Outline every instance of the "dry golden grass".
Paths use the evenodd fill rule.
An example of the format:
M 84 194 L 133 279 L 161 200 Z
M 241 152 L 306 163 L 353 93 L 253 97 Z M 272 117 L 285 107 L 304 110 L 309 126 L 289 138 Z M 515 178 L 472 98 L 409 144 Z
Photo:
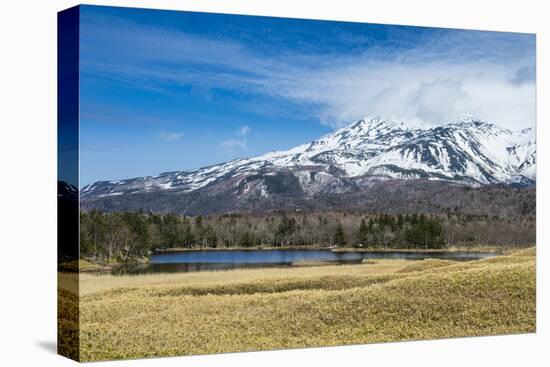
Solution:
M 57 309 L 58 317 L 58 349 L 59 353 L 73 359 L 78 359 L 80 350 L 79 347 L 79 300 L 78 296 L 79 280 L 77 273 L 58 273 L 58 305 Z
M 455 261 L 438 259 L 424 259 L 426 260 L 416 261 L 409 265 L 398 271 L 398 273 L 408 273 L 418 271 L 422 271 L 452 265 L 457 263 Z
M 303 277 L 350 275 L 374 275 L 391 274 L 410 264 L 409 260 L 377 260 L 376 264 L 346 265 L 332 265 L 309 267 L 248 269 L 229 271 L 216 271 L 185 273 L 168 273 L 146 274 L 137 276 L 133 275 L 101 275 L 89 273 L 80 275 L 80 295 L 84 296 L 92 293 L 99 292 L 114 288 L 153 286 L 166 286 L 175 285 L 180 286 L 193 285 L 208 285 L 217 284 L 228 285 L 258 280 L 279 279 Z
M 495 258 L 465 263 L 421 261 L 382 260 L 373 265 L 327 266 L 305 268 L 238 270 L 223 272 L 148 275 L 124 277 L 81 275 L 80 289 L 83 295 L 80 301 L 80 359 L 87 361 L 120 358 L 131 358 L 349 344 L 449 337 L 535 332 L 535 249 Z

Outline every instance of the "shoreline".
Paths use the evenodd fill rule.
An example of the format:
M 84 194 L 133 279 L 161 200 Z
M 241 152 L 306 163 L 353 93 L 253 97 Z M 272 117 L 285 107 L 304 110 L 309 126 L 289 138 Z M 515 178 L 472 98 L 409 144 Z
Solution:
M 505 247 L 493 246 L 474 246 L 470 247 L 460 246 L 438 249 L 417 249 L 395 248 L 359 248 L 349 247 L 333 248 L 317 246 L 301 247 L 292 246 L 286 247 L 264 247 L 244 248 L 240 247 L 222 248 L 172 248 L 155 251 L 150 255 L 158 255 L 175 253 L 196 252 L 246 251 L 264 251 L 287 250 L 317 251 L 321 250 L 339 253 L 390 253 L 394 252 L 413 253 L 423 253 L 430 254 L 466 252 L 467 253 L 490 253 L 496 255 L 506 255 L 519 250 L 534 247 L 521 245 L 522 246 L 509 246 Z M 94 262 L 88 259 L 79 259 L 79 273 L 99 273 L 110 272 L 115 269 L 122 266 L 134 264 L 151 264 L 150 259 L 146 258 L 142 258 L 136 261 L 103 263 Z M 306 261 L 292 264 L 291 267 L 304 267 L 326 265 L 334 265 L 334 262 L 326 261 Z
M 232 247 L 214 248 L 210 247 L 198 248 L 184 248 L 178 247 L 163 249 L 159 249 L 152 252 L 152 255 L 161 254 L 187 252 L 196 252 L 237 251 L 263 251 L 290 250 L 313 251 L 326 250 L 334 252 L 366 252 L 375 253 L 398 252 L 440 253 L 447 252 L 459 252 L 482 253 L 486 252 L 503 254 L 510 251 L 532 247 L 532 245 L 502 246 L 478 246 L 467 247 L 469 246 L 456 246 L 445 248 L 434 249 L 416 248 L 385 248 L 359 247 L 334 247 L 312 246 L 292 246 L 274 247 L 270 246 L 262 247 Z

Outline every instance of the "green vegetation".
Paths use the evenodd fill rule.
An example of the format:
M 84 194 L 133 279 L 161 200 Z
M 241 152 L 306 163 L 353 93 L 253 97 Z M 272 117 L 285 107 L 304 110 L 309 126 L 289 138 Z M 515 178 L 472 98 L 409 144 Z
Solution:
M 373 264 L 267 269 L 235 270 L 224 272 L 209 272 L 123 276 L 80 274 L 80 337 L 79 358 L 85 361 L 112 359 L 259 350 L 484 335 L 535 332 L 535 249 L 530 249 L 473 262 L 381 260 Z M 74 297 L 74 274 L 60 274 L 60 297 Z M 62 332 L 74 333 L 76 328 L 70 314 L 61 312 Z
M 314 247 L 349 247 L 379 249 L 437 249 L 461 246 L 506 246 L 532 243 L 534 239 L 534 223 L 529 219 L 515 219 L 481 216 L 463 215 L 448 213 L 444 215 L 410 214 L 365 214 L 350 212 L 294 213 L 280 212 L 268 214 L 233 214 L 189 217 L 170 214 L 159 214 L 136 212 L 104 213 L 98 210 L 80 213 L 81 257 L 94 262 L 109 263 L 141 260 L 152 251 L 179 248 L 188 249 L 201 248 Z
M 335 234 L 334 237 L 334 244 L 338 246 L 346 246 L 347 242 L 345 232 L 343 226 L 340 224 L 338 224 L 336 228 Z

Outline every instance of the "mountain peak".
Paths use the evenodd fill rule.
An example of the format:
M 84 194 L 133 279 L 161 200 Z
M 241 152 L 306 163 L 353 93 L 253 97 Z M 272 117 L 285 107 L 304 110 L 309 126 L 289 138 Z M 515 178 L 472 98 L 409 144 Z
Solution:
M 465 113 L 455 120 L 446 125 L 460 130 L 464 130 L 475 131 L 479 133 L 492 135 L 496 134 L 499 135 L 501 134 L 508 135 L 512 133 L 509 129 L 503 128 L 476 116 L 470 113 Z
M 368 115 L 357 121 L 356 121 L 344 128 L 344 129 L 361 130 L 367 132 L 377 130 L 407 130 L 426 129 L 426 123 L 419 119 L 410 119 L 408 120 L 395 117 L 394 116 L 386 117 L 378 115 Z
M 473 114 L 469 112 L 468 112 L 461 114 L 457 119 L 457 121 L 468 122 L 472 122 L 478 121 L 482 120 L 480 119 Z
M 450 124 L 455 125 L 464 125 L 468 124 L 483 125 L 493 125 L 485 120 L 471 113 L 463 113 L 455 120 L 450 123 Z

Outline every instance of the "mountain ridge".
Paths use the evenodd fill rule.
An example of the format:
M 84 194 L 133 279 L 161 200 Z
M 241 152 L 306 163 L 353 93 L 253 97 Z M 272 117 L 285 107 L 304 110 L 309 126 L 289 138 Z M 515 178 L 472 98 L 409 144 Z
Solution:
M 156 175 L 123 180 L 95 182 L 82 188 L 81 197 L 85 201 L 103 197 L 127 195 L 146 192 L 162 192 L 189 193 L 219 185 L 232 184 L 237 191 L 256 191 L 263 197 L 281 193 L 274 182 L 285 181 L 304 195 L 311 196 L 324 193 L 335 194 L 361 189 L 366 181 L 396 180 L 436 180 L 473 186 L 500 184 L 528 185 L 536 182 L 536 142 L 533 128 L 512 131 L 467 114 L 454 121 L 440 126 L 429 126 L 419 121 L 407 121 L 395 118 L 384 119 L 378 116 L 368 116 L 310 142 L 297 146 L 285 151 L 272 151 L 256 157 L 242 158 L 189 171 L 172 171 Z

